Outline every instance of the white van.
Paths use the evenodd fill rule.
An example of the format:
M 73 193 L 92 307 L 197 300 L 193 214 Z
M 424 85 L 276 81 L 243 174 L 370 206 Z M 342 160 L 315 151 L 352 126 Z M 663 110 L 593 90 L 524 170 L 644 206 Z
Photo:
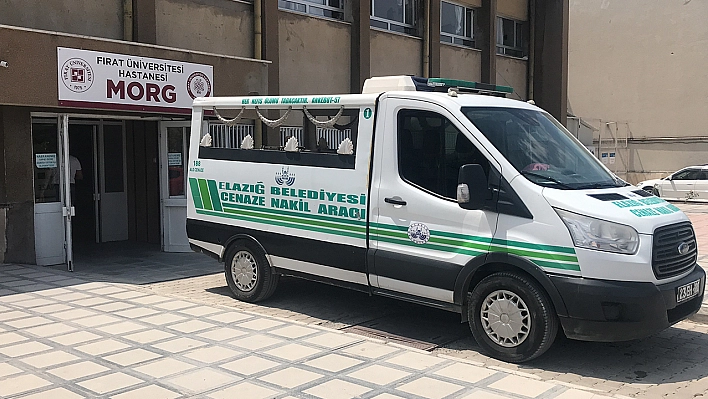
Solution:
M 194 101 L 190 155 L 187 233 L 193 248 L 224 261 L 226 279 L 236 298 L 253 303 L 272 295 L 281 275 L 295 276 L 459 312 L 484 352 L 504 361 L 523 362 L 539 356 L 551 346 L 560 326 L 568 338 L 595 341 L 629 340 L 654 334 L 695 313 L 701 307 L 706 273 L 698 266 L 695 234 L 688 218 L 676 207 L 617 178 L 545 111 L 531 104 L 499 97 L 510 89 L 469 82 L 399 76 L 373 78 L 364 83 L 364 94 L 198 98 Z M 283 133 L 280 143 L 255 146 L 245 118 L 260 120 Z M 263 132 L 263 136 L 278 137 L 277 131 Z

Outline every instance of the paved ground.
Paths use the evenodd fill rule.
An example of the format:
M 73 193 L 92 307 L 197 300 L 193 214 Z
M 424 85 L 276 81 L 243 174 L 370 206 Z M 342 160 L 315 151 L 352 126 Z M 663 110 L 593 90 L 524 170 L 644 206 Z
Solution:
M 588 343 L 559 339 L 545 357 L 523 365 L 506 364 L 481 355 L 468 331 L 455 314 L 296 279 L 283 279 L 274 297 L 262 304 L 252 305 L 235 301 L 228 293 L 220 264 L 201 254 L 162 254 L 150 248 L 132 248 L 130 252 L 84 253 L 72 275 L 55 269 L 1 265 L 0 270 L 0 363 L 0 396 L 35 385 L 32 391 L 15 392 L 14 396 L 41 392 L 40 397 L 49 397 L 48 391 L 56 389 L 85 396 L 115 396 L 132 392 L 138 397 L 150 395 L 216 397 L 238 385 L 252 390 L 229 395 L 234 398 L 283 397 L 335 398 L 361 395 L 365 398 L 411 397 L 446 398 L 488 397 L 589 398 L 593 395 L 651 398 L 708 398 L 708 307 L 708 297 L 700 314 L 650 338 L 624 343 Z M 692 219 L 699 243 L 699 263 L 708 264 L 708 205 L 679 205 Z M 363 345 L 376 347 L 373 353 L 389 352 L 373 359 L 351 349 Z M 90 375 L 62 374 L 62 368 L 92 370 Z M 264 341 L 264 348 L 243 346 Z M 111 352 L 80 349 L 105 347 Z M 199 345 L 179 347 L 181 341 Z M 425 353 L 408 347 L 429 349 Z

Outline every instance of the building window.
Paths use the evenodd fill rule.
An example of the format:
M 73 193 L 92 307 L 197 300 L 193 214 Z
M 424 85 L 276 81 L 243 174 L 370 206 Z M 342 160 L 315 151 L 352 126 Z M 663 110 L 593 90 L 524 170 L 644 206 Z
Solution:
M 497 17 L 497 54 L 499 54 L 522 58 L 526 56 L 526 30 L 525 23 L 501 17 Z
M 448 2 L 442 0 L 441 5 L 441 42 L 451 43 L 471 47 L 475 47 L 473 34 L 474 10 L 463 6 Z
M 417 34 L 415 25 L 416 17 L 415 9 L 416 9 L 417 0 L 371 0 L 371 17 L 370 26 L 407 34 L 413 35 Z
M 344 0 L 279 0 L 278 5 L 280 9 L 290 10 L 307 14 L 340 20 L 344 20 Z

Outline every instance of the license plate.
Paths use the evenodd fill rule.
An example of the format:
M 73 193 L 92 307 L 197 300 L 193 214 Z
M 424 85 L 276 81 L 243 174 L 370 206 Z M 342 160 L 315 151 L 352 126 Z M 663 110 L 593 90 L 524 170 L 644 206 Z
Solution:
M 676 288 L 676 299 L 677 303 L 681 303 L 699 295 L 700 291 L 700 285 L 701 281 L 700 279 L 693 282 L 680 286 Z

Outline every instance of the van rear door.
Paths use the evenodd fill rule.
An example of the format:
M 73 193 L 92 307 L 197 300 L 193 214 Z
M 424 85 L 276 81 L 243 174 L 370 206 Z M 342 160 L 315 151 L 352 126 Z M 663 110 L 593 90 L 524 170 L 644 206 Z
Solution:
M 460 165 L 480 163 L 487 172 L 490 168 L 488 154 L 472 137 L 455 117 L 443 107 L 422 101 L 389 97 L 381 100 L 377 132 L 371 199 L 373 207 L 371 214 L 370 240 L 373 256 L 373 265 L 369 264 L 370 284 L 380 291 L 393 291 L 437 301 L 452 303 L 455 282 L 463 266 L 472 258 L 486 254 L 497 223 L 497 214 L 491 211 L 462 209 L 455 200 Z M 500 168 L 495 162 L 493 167 Z

